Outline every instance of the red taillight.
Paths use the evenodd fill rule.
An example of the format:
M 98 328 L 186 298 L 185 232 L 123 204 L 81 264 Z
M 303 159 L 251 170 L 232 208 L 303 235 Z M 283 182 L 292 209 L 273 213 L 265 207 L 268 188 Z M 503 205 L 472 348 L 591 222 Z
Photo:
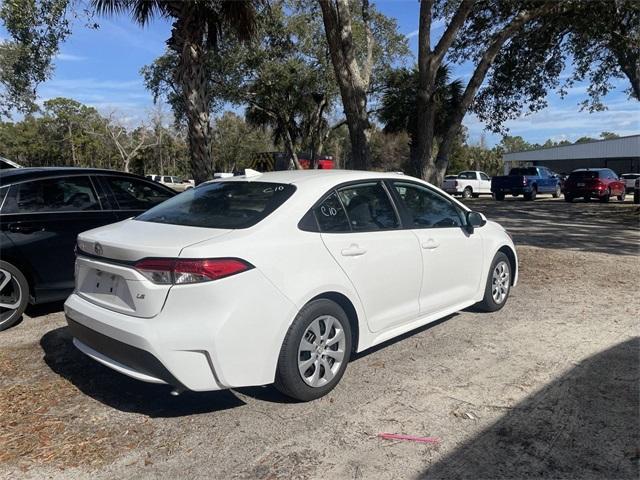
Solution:
M 208 259 L 184 259 L 150 258 L 139 261 L 135 264 L 135 268 L 152 282 L 160 284 L 187 284 L 211 281 L 230 276 L 254 268 L 251 264 L 240 259 L 230 258 Z
M 526 186 L 528 182 L 526 177 L 524 177 L 523 180 L 523 185 Z

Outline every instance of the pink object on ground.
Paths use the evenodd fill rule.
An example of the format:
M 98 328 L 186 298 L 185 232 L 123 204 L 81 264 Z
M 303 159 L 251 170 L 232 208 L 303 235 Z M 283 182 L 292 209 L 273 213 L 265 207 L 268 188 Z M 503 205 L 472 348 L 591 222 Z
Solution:
M 439 443 L 440 439 L 437 437 L 421 437 L 417 436 L 400 434 L 386 433 L 379 433 L 377 437 L 389 440 L 398 440 L 411 441 L 421 443 Z

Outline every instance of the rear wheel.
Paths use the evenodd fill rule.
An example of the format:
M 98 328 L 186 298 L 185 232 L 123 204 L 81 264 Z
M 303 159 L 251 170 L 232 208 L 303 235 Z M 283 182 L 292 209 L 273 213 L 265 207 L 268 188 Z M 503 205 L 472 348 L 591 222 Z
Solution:
M 282 346 L 277 367 L 275 385 L 278 390 L 288 396 L 301 401 L 310 401 L 324 396 L 335 387 L 343 375 L 350 357 L 352 337 L 349 320 L 343 309 L 333 301 L 326 299 L 320 299 L 308 303 L 298 314 L 288 331 Z
M 494 196 L 495 200 L 499 201 L 503 201 L 505 196 L 504 193 L 495 193 Z
M 600 202 L 604 203 L 609 202 L 611 196 L 611 192 L 610 189 L 608 189 L 606 194 L 600 197 L 599 200 Z
M 511 283 L 511 267 L 507 256 L 502 252 L 498 252 L 495 256 L 490 269 L 486 284 L 484 298 L 477 306 L 481 310 L 489 312 L 500 310 L 505 304 L 509 296 Z
M 473 193 L 471 187 L 467 187 L 463 190 L 462 194 L 462 198 L 465 199 L 471 198 Z
M 569 195 L 565 193 L 564 198 L 565 202 L 571 203 L 572 201 L 573 203 L 573 196 Z
M 4 330 L 15 324 L 19 320 L 27 306 L 29 295 L 29 287 L 26 279 L 22 273 L 14 266 L 8 262 L 0 261 L 0 331 Z

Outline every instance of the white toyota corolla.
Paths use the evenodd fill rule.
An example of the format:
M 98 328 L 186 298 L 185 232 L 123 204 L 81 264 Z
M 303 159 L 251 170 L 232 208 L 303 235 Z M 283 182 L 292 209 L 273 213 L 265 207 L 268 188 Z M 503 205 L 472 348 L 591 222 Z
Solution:
M 426 182 L 400 174 L 323 170 L 254 173 L 204 184 L 179 195 L 137 217 L 83 233 L 78 237 L 75 292 L 65 302 L 65 313 L 76 346 L 85 354 L 117 371 L 143 381 L 170 384 L 176 393 L 184 390 L 203 391 L 274 383 L 281 392 L 299 400 L 312 400 L 329 392 L 340 380 L 351 355 L 474 304 L 486 312 L 502 309 L 517 278 L 517 255 L 508 232 Z

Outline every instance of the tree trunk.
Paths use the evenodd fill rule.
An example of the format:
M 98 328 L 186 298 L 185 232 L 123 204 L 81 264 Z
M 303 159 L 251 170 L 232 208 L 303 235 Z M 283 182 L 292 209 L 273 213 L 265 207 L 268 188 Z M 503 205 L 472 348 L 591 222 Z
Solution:
M 500 31 L 494 36 L 492 41 L 485 51 L 475 69 L 465 89 L 460 103 L 452 116 L 451 122 L 439 145 L 435 164 L 431 170 L 433 177 L 428 177 L 429 181 L 440 184 L 444 177 L 448 164 L 448 158 L 454 141 L 460 130 L 464 116 L 470 107 L 489 69 L 505 42 L 514 35 L 530 20 L 549 12 L 556 6 L 552 3 L 548 3 L 534 10 L 522 11 L 517 15 Z
M 196 185 L 213 178 L 214 166 L 210 148 L 211 138 L 211 132 L 209 112 L 210 102 L 210 95 L 206 67 L 205 26 L 205 19 L 199 17 L 195 12 L 191 2 L 185 2 L 180 5 L 179 13 L 173 27 L 172 36 L 170 46 L 179 54 L 179 61 L 176 74 L 178 82 L 181 86 L 186 110 L 188 136 L 190 151 L 190 161 L 191 172 Z
M 68 124 L 68 130 L 69 140 L 71 148 L 72 158 L 72 165 L 77 166 L 76 150 L 75 145 L 72 134 L 72 126 L 70 121 Z
M 367 109 L 367 97 L 366 93 L 369 83 L 369 77 L 372 66 L 372 35 L 369 27 L 368 0 L 363 0 L 362 10 L 367 46 L 366 63 L 361 70 L 357 62 L 355 47 L 353 40 L 350 12 L 348 0 L 319 0 L 322 11 L 326 35 L 333 66 L 340 91 L 347 124 L 349 131 L 352 150 L 352 168 L 364 170 L 368 169 L 370 165 L 370 156 L 369 141 L 371 130 Z
M 434 0 L 422 0 L 420 6 L 419 29 L 418 73 L 417 110 L 416 130 L 411 141 L 411 174 L 438 184 L 435 174 L 435 167 L 433 159 L 433 153 L 436 105 L 434 97 L 436 86 L 436 76 L 447 50 L 451 47 L 457 33 L 464 23 L 473 6 L 473 0 L 463 0 L 434 49 L 431 49 L 431 29 Z
M 284 145 L 286 150 L 289 155 L 290 161 L 293 163 L 294 169 L 301 170 L 302 166 L 299 161 L 297 154 L 295 150 L 295 146 L 291 135 L 289 130 L 286 125 L 288 123 L 280 119 L 283 123 L 283 135 Z

